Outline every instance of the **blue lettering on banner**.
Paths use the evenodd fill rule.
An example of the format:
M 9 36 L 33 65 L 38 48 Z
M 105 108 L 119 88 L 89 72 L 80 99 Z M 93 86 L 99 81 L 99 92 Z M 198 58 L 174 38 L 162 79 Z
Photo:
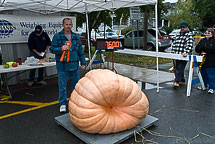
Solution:
M 62 24 L 60 22 L 56 23 L 49 22 L 48 24 L 49 28 L 55 28 L 53 29 L 58 28 L 62 28 Z
M 23 30 L 21 30 L 21 36 L 28 36 L 29 34 L 30 33 Z
M 52 29 L 54 30 L 44 30 L 44 32 L 45 32 L 49 35 L 54 35 L 59 31 Z M 26 36 L 30 35 L 31 32 L 26 31 L 22 30 L 20 32 L 21 36 Z
M 24 28 L 28 28 L 33 29 L 38 25 L 40 25 L 44 30 L 46 28 L 46 24 L 40 24 L 38 21 L 37 23 L 35 22 L 30 23 L 32 22 L 20 22 L 20 26 Z
M 49 35 L 54 35 L 59 31 L 55 30 L 44 30 L 44 32 L 45 32 Z

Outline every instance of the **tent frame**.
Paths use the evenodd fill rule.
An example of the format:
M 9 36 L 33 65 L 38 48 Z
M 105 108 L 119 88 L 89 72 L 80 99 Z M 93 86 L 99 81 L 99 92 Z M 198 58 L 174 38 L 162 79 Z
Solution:
M 0 0 L 0 11 L 19 9 L 23 9 L 35 12 L 38 12 L 42 14 L 49 14 L 57 12 L 55 11 L 74 12 L 85 13 L 86 17 L 87 36 L 88 40 L 89 58 L 90 61 L 91 59 L 90 46 L 89 27 L 88 14 L 93 11 L 109 10 L 113 11 L 119 8 L 125 7 L 129 7 L 145 5 L 151 5 L 149 4 L 155 5 L 155 19 L 156 27 L 155 25 L 156 31 L 156 53 L 157 73 L 157 92 L 159 92 L 159 75 L 158 70 L 159 72 L 158 63 L 158 16 L 157 8 L 158 0 L 93 0 L 60 0 L 56 3 L 57 0 L 20 0 L 18 3 L 14 0 Z M 70 6 L 69 8 L 70 4 L 74 4 L 71 7 Z M 19 2 L 22 1 L 23 3 Z M 55 3 L 52 2 L 54 1 Z

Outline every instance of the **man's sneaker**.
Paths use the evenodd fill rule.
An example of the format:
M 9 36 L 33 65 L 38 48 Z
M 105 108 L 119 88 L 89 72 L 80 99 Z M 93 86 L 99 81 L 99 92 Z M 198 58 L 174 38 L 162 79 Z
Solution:
M 30 82 L 28 82 L 28 86 L 31 87 L 32 87 L 32 86 L 34 82 L 32 81 Z
M 60 107 L 60 111 L 61 113 L 66 112 L 66 105 L 61 105 Z
M 185 86 L 185 82 L 179 82 L 179 85 L 184 86 Z
M 36 83 L 39 83 L 37 84 L 43 85 L 47 85 L 47 82 L 43 81 L 40 81 Z
M 209 89 L 208 92 L 208 94 L 213 94 L 214 93 L 213 89 Z
M 174 87 L 179 87 L 179 83 L 175 82 L 173 84 Z

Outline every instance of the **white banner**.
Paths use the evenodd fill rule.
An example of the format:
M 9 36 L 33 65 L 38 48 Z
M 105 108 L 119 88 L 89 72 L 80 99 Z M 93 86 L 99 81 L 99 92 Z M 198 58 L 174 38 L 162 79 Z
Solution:
M 35 29 L 36 25 L 41 25 L 43 29 L 49 36 L 52 39 L 54 35 L 58 32 L 62 30 L 62 21 L 65 16 L 26 16 L 8 15 L 0 14 L 0 43 L 20 43 L 27 42 L 30 34 Z M 72 19 L 73 25 L 72 31 L 76 32 L 76 17 L 68 17 Z

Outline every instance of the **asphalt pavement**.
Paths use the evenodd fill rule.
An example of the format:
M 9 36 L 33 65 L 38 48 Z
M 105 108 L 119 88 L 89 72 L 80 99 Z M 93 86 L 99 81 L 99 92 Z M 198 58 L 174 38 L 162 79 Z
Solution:
M 215 102 L 215 94 L 207 94 L 207 91 L 198 90 L 194 87 L 192 87 L 191 96 L 189 97 L 186 96 L 186 86 L 179 87 L 177 90 L 172 87 L 172 81 L 164 81 L 160 86 L 159 92 L 157 92 L 156 85 L 152 83 L 150 88 L 142 89 L 149 101 L 149 115 L 153 116 L 159 119 L 154 125 L 145 130 L 141 134 L 136 134 L 135 135 L 121 143 L 124 144 L 132 144 L 141 143 L 144 137 L 145 144 L 151 142 L 162 144 L 215 144 L 215 122 L 214 124 L 215 115 L 214 111 L 215 107 L 214 100 Z M 48 86 L 33 85 L 32 89 L 28 87 L 26 83 L 10 86 L 13 97 L 13 101 L 0 101 L 0 143 L 3 144 L 81 144 L 85 143 L 68 131 L 56 123 L 54 118 L 63 114 L 59 112 L 58 97 L 58 92 L 57 77 L 55 76 L 45 80 L 48 82 Z M 70 95 L 71 91 L 69 82 L 68 87 L 68 98 Z M 86 71 L 80 71 L 81 75 L 85 75 Z

